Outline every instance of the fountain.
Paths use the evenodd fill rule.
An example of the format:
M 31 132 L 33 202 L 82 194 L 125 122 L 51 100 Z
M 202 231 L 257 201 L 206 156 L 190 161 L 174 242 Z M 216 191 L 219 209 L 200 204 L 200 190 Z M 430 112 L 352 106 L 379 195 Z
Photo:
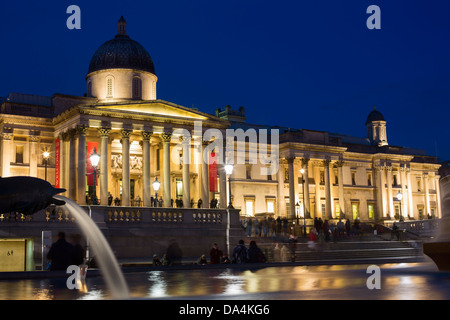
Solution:
M 36 178 L 30 177 L 10 177 L 8 178 L 0 178 L 0 213 L 19 212 L 27 215 L 31 215 L 46 208 L 51 204 L 61 206 L 65 205 L 74 217 L 76 222 L 90 243 L 95 255 L 105 281 L 112 294 L 115 299 L 129 299 L 129 290 L 117 261 L 109 245 L 101 231 L 93 221 L 80 206 L 73 201 L 57 194 L 67 191 L 63 189 L 54 188 L 49 182 Z
M 431 242 L 423 244 L 424 253 L 432 259 L 436 264 L 440 271 L 450 271 L 450 176 L 445 176 L 447 177 L 442 178 L 440 182 L 442 193 L 442 220 L 441 220 L 439 233 L 437 235 L 436 241 Z

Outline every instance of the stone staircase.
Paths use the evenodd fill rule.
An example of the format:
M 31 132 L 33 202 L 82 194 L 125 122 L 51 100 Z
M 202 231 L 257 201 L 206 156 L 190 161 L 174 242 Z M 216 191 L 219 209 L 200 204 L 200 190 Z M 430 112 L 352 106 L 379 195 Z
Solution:
M 306 243 L 297 243 L 295 247 L 295 262 L 315 263 L 332 262 L 340 263 L 344 262 L 353 263 L 362 263 L 372 261 L 378 261 L 387 263 L 392 262 L 418 262 L 424 260 L 422 242 L 418 241 L 387 241 L 375 236 L 365 236 L 361 238 L 344 241 L 316 243 L 312 248 Z M 274 254 L 274 250 L 275 244 L 267 239 L 260 238 L 256 239 L 258 245 L 266 255 L 268 262 L 294 262 L 287 243 L 279 243 L 280 247 L 286 246 L 285 254 L 281 253 L 279 259 L 275 259 Z

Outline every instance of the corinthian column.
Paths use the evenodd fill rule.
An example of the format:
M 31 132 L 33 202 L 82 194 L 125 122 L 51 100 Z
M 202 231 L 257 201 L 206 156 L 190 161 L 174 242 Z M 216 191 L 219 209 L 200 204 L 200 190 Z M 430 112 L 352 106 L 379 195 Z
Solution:
M 337 162 L 338 172 L 338 179 L 339 197 L 339 201 L 340 213 L 339 217 L 345 216 L 346 211 L 345 208 L 344 192 L 343 177 L 343 167 L 344 163 L 343 161 L 339 161 Z
M 153 132 L 144 131 L 142 132 L 143 150 L 143 203 L 144 207 L 151 207 L 151 192 L 150 169 L 150 140 Z
M 183 136 L 179 138 L 182 142 L 182 162 L 183 160 L 182 168 L 183 172 L 182 173 L 183 199 L 183 204 L 184 208 L 190 208 L 190 148 L 191 136 Z
M 163 201 L 165 207 L 171 207 L 171 190 L 170 167 L 170 145 L 172 133 L 164 133 L 160 136 L 163 142 L 163 190 L 164 196 Z
M 11 150 L 11 142 L 13 135 L 13 129 L 8 128 L 4 128 L 1 136 L 2 138 L 2 177 L 8 177 L 10 176 Z
M 130 141 L 129 141 L 132 130 L 121 130 L 122 140 L 122 198 L 122 206 L 130 206 L 130 148 Z
M 108 167 L 109 155 L 108 157 L 109 132 L 112 130 L 109 128 L 99 128 L 98 131 L 101 138 L 100 163 L 100 203 L 103 207 L 108 205 Z
M 290 157 L 286 159 L 288 163 L 289 181 L 289 212 L 287 218 L 290 219 L 295 219 L 295 191 L 294 170 L 294 162 L 295 158 L 294 157 Z
M 323 161 L 324 169 L 325 190 L 326 204 L 326 218 L 324 218 L 329 220 L 332 219 L 331 204 L 331 193 L 330 176 L 330 172 L 329 168 L 331 160 L 325 160 Z
M 309 173 L 308 166 L 310 159 L 308 158 L 304 158 L 303 157 L 302 162 L 304 173 L 303 172 L 304 194 L 304 201 L 305 215 L 306 219 L 310 219 L 311 218 L 310 211 L 310 203 L 309 182 Z
M 38 143 L 40 139 L 40 133 L 38 132 L 30 132 L 29 141 L 29 176 L 33 177 L 37 177 L 37 161 L 39 157 L 38 152 Z
M 88 127 L 83 125 L 77 126 L 78 140 L 78 155 L 77 186 L 77 203 L 80 205 L 86 205 L 86 176 L 87 172 L 86 167 L 87 156 L 86 141 L 86 135 Z
M 202 157 L 201 162 L 202 172 L 201 185 L 202 207 L 205 208 L 209 208 L 209 171 L 208 173 L 209 156 L 206 152 L 206 148 L 209 144 L 211 142 L 207 141 L 202 141 Z

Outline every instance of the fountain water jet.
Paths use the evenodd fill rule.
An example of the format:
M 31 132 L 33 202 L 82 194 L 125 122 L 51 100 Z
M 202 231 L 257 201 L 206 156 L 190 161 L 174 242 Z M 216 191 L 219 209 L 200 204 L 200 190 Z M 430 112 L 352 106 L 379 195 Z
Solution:
M 105 281 L 115 299 L 129 299 L 129 292 L 127 284 L 122 273 L 119 265 L 113 253 L 111 248 L 99 228 L 80 206 L 73 201 L 63 196 L 58 195 L 54 198 L 64 201 L 66 206 L 74 217 L 76 222 L 90 243 L 94 251 L 97 263 L 98 263 Z
M 440 180 L 441 192 L 442 197 L 441 199 L 442 217 L 440 225 L 440 229 L 437 235 L 436 241 L 423 244 L 424 253 L 432 259 L 436 264 L 440 271 L 450 271 L 450 176 L 446 176 Z

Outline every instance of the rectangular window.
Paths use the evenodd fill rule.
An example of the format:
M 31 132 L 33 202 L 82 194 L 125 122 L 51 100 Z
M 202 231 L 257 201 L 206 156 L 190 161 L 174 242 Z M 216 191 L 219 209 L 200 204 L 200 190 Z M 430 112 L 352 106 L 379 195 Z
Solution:
M 375 211 L 374 206 L 373 204 L 369 204 L 368 207 L 368 214 L 369 220 L 374 220 L 375 218 Z
M 359 218 L 359 203 L 355 202 L 353 203 L 352 204 L 352 214 L 353 220 L 357 220 L 355 219 Z
M 372 175 L 371 174 L 367 174 L 367 176 L 368 186 L 372 186 Z
M 400 204 L 395 204 L 394 207 L 395 216 L 394 217 L 395 219 L 399 219 L 400 217 Z
M 178 198 L 183 196 L 183 192 L 182 179 L 177 179 L 176 182 L 176 194 L 177 200 Z
M 246 199 L 245 202 L 246 216 L 249 217 L 253 217 L 254 215 L 254 200 L 252 199 Z
M 246 166 L 246 178 L 247 180 L 251 180 L 251 168 L 250 166 Z
M 357 173 L 353 172 L 351 173 L 352 185 L 356 185 L 356 174 Z
M 112 78 L 108 78 L 107 81 L 107 98 L 112 98 L 113 96 L 113 80 Z
M 323 185 L 325 184 L 325 178 L 324 171 L 320 171 L 320 184 Z
M 267 199 L 266 202 L 266 211 L 269 213 L 274 213 L 275 211 L 275 200 L 273 199 Z
M 394 174 L 393 177 L 393 186 L 397 186 L 398 185 L 397 174 Z
M 322 218 L 326 217 L 326 205 L 327 204 L 323 203 L 321 205 Z
M 419 220 L 423 220 L 424 216 L 423 215 L 423 207 L 419 206 L 421 207 L 418 207 Z
M 273 175 L 269 174 L 267 176 L 267 181 L 272 181 L 272 176 Z
M 421 180 L 417 180 L 417 187 L 419 193 L 421 190 Z
M 339 203 L 335 203 L 335 216 L 338 220 L 340 217 L 340 207 Z
M 16 158 L 15 163 L 23 164 L 23 156 L 24 146 L 18 146 L 20 145 L 16 146 Z

